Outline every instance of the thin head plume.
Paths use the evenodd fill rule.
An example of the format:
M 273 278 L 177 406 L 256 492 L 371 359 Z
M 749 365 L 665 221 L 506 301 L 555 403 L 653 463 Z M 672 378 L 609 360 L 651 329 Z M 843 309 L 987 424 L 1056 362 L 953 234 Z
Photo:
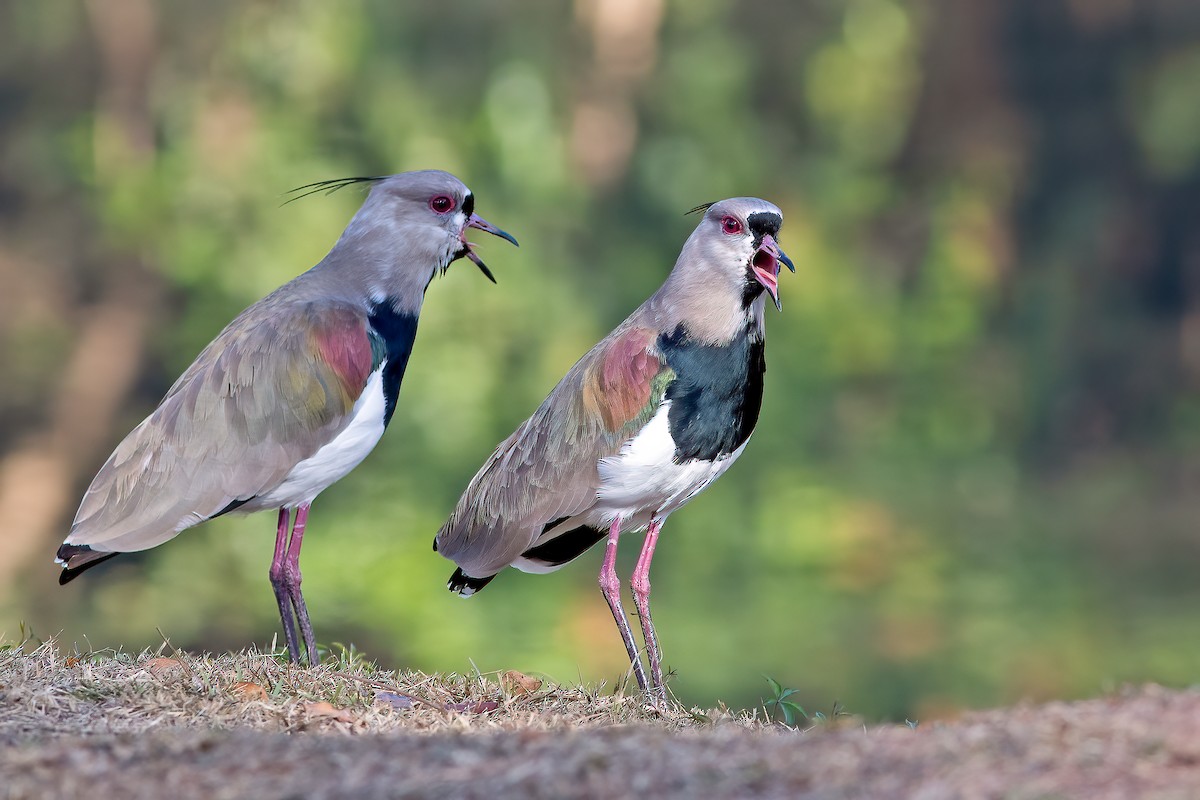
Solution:
M 328 195 L 348 186 L 361 183 L 371 183 L 383 180 L 388 176 L 374 176 L 364 177 L 360 176 L 319 181 L 298 187 L 288 191 L 284 195 L 299 193 L 287 200 L 281 205 L 285 205 L 313 194 L 322 193 Z
M 684 216 L 700 212 L 704 212 L 714 205 L 716 201 L 704 203 L 697 206 L 686 212 Z

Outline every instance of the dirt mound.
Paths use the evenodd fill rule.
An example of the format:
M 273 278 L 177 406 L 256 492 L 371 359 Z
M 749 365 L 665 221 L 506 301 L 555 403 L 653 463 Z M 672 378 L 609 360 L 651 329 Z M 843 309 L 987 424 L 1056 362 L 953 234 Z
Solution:
M 973 713 L 956 722 L 921 726 L 865 726 L 846 717 L 798 731 L 763 722 L 760 715 L 676 708 L 658 712 L 619 692 L 550 686 L 520 674 L 461 677 L 382 672 L 362 664 L 323 665 L 310 671 L 281 664 L 274 656 L 252 652 L 215 658 L 113 655 L 62 656 L 48 645 L 31 652 L 0 650 L 0 795 L 6 798 L 97 796 L 140 798 L 428 797 L 451 798 L 607 797 L 866 798 L 1188 798 L 1200 796 L 1200 693 L 1148 686 L 1103 699 Z

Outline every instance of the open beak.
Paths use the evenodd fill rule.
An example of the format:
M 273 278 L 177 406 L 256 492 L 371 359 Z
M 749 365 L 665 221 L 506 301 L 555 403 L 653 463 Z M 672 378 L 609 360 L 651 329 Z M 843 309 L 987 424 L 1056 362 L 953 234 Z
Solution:
M 507 240 L 515 246 L 519 246 L 517 240 L 510 234 L 494 226 L 472 212 L 464 228 L 462 233 L 463 251 L 459 254 L 466 257 L 474 263 L 489 280 L 496 284 L 494 276 L 490 270 L 474 250 L 474 244 L 465 239 L 466 228 L 476 228 Z
M 756 280 L 764 286 L 772 298 L 778 310 L 782 310 L 778 290 L 777 277 L 780 271 L 780 264 L 786 265 L 790 271 L 795 272 L 794 264 L 780 248 L 774 238 L 769 234 L 765 234 L 750 263 L 751 270 Z

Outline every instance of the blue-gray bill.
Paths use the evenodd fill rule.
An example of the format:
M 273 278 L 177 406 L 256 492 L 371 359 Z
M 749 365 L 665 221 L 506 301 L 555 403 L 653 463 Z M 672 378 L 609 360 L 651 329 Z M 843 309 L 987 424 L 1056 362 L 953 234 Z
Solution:
M 515 246 L 519 247 L 517 240 L 510 234 L 489 223 L 477 215 L 472 213 L 467 223 L 467 227 L 476 228 L 492 234 L 510 242 Z M 496 283 L 496 279 L 490 270 L 474 250 L 472 243 L 464 241 L 464 249 L 459 255 L 464 256 L 473 262 L 491 282 Z

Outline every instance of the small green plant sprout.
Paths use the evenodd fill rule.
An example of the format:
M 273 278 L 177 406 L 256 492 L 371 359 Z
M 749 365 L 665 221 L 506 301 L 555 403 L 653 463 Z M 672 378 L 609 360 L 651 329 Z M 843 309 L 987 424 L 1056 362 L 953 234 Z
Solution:
M 334 642 L 329 645 L 318 644 L 318 656 L 319 662 L 323 662 L 332 655 L 335 659 L 338 669 L 351 671 L 363 670 L 369 673 L 374 671 L 375 666 L 352 642 L 348 645 L 340 642 Z
M 826 723 L 838 720 L 838 718 L 851 716 L 845 710 L 843 704 L 839 701 L 835 700 L 828 716 L 819 711 L 812 713 L 812 719 L 818 722 Z
M 802 706 L 788 698 L 798 693 L 798 689 L 786 688 L 771 676 L 763 675 L 771 688 L 773 696 L 765 700 L 764 707 L 772 717 L 776 716 L 781 717 L 781 722 L 788 727 L 796 727 L 798 719 L 808 719 L 808 715 Z

